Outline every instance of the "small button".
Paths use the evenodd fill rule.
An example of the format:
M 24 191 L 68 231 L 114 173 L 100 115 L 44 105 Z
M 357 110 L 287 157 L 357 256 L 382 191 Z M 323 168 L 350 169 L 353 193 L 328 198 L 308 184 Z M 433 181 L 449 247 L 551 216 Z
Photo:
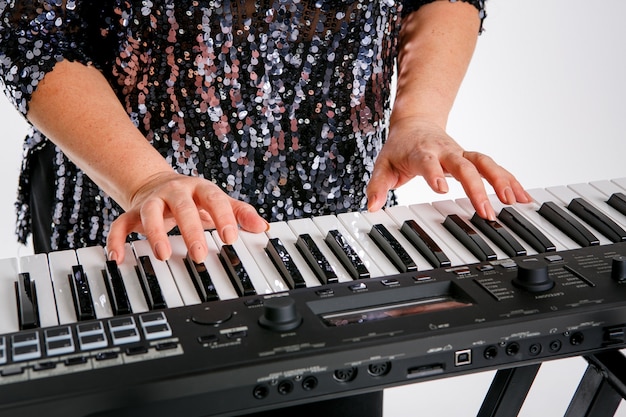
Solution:
M 174 342 L 162 342 L 164 343 L 159 343 L 155 345 L 155 347 L 157 351 L 161 351 L 175 349 L 178 345 L 178 343 Z
M 105 351 L 103 352 L 99 352 L 95 357 L 97 361 L 107 360 L 114 359 L 118 357 L 118 352 L 114 351 Z
M 554 254 L 556 255 L 549 255 L 545 256 L 545 258 L 547 261 L 552 263 L 561 261 L 563 260 L 562 256 L 558 255 Z
M 53 369 L 56 367 L 56 362 L 48 361 L 44 362 L 41 362 L 37 363 L 33 366 L 33 370 L 36 371 L 42 371 L 46 370 Z
M 244 305 L 248 307 L 258 306 L 263 304 L 263 300 L 259 298 L 252 298 L 254 299 L 249 299 L 244 301 Z
M 485 272 L 494 270 L 494 266 L 490 264 L 483 264 L 485 265 L 480 265 L 476 267 L 478 271 Z
M 144 354 L 148 352 L 147 348 L 143 346 L 134 346 L 126 348 L 125 352 L 128 356 L 132 356 L 142 354 Z
M 64 360 L 64 364 L 67 366 L 72 366 L 79 365 L 87 363 L 87 357 L 83 356 L 76 356 L 78 357 L 74 357 L 68 358 Z
M 316 295 L 320 296 L 321 297 L 331 296 L 334 295 L 334 290 L 331 288 L 323 288 L 325 289 L 320 289 L 315 291 Z
M 382 285 L 387 287 L 392 286 L 399 285 L 399 281 L 397 279 L 393 279 L 382 279 L 381 282 Z
M 204 344 L 208 344 L 217 342 L 219 340 L 218 336 L 213 334 L 208 334 L 210 335 L 203 335 L 198 337 L 197 339 L 199 343 Z
M 227 338 L 231 339 L 245 337 L 247 336 L 247 331 L 243 330 L 239 331 L 230 332 L 226 333 Z
M 349 289 L 354 292 L 366 290 L 367 289 L 367 285 L 365 283 L 361 282 L 349 285 Z

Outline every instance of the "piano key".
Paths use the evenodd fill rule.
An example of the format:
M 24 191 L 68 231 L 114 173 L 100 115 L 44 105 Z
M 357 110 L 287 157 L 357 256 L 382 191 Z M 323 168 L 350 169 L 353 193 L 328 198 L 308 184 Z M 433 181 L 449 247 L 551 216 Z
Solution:
M 290 255 L 292 261 L 298 269 L 307 287 L 319 286 L 320 282 L 296 246 L 296 242 L 298 238 L 293 232 L 287 222 L 274 222 L 266 233 L 269 238 L 279 238 Z
M 626 226 L 626 193 L 616 184 L 610 181 L 606 180 L 604 181 L 596 181 L 589 183 L 582 183 L 574 184 L 570 186 L 573 190 L 586 199 L 590 201 L 616 221 L 619 225 Z M 621 207 L 621 210 L 609 202 L 614 195 L 616 200 L 621 200 L 621 203 L 616 204 Z
M 452 200 L 441 201 L 433 202 L 432 206 L 445 216 L 444 227 L 451 233 L 466 247 L 471 251 L 478 260 L 482 261 L 508 258 L 508 256 L 494 244 L 487 241 L 486 237 L 474 229 L 470 224 L 469 218 L 470 214 L 466 212 Z
M 433 267 L 446 267 L 451 266 L 451 263 L 445 254 L 426 232 L 418 224 L 414 219 L 404 220 L 401 230 L 407 238 L 430 262 Z
M 239 238 L 231 245 L 235 250 L 252 283 L 253 287 L 257 294 L 267 294 L 275 292 L 266 279 L 265 275 L 256 262 L 253 256 L 247 248 L 244 242 L 244 235 L 252 233 L 241 230 L 239 232 Z M 222 247 L 224 244 L 219 237 L 216 231 L 212 231 L 211 234 L 217 246 L 222 252 Z M 264 253 L 264 247 L 262 247 L 261 252 L 266 256 Z M 273 276 L 278 276 L 277 271 Z M 262 237 L 264 235 L 258 234 Z
M 105 318 L 113 316 L 113 311 L 104 279 L 103 274 L 106 265 L 106 258 L 104 250 L 101 246 L 93 246 L 91 247 L 80 248 L 76 250 L 76 254 L 79 266 L 81 265 L 87 277 L 92 299 L 92 303 L 97 318 Z
M 52 281 L 50 275 L 48 256 L 45 254 L 36 254 L 22 257 L 18 261 L 18 267 L 21 272 L 26 272 L 30 273 L 31 280 L 35 281 L 38 295 L 38 307 L 41 327 L 55 326 L 59 324 L 58 317 L 57 308 Z
M 425 270 L 432 269 L 432 266 L 429 262 L 415 247 L 405 236 L 402 231 L 402 223 L 398 223 L 388 214 L 386 210 L 378 210 L 374 212 L 364 212 L 358 213 L 367 220 L 370 225 L 381 224 L 385 227 L 404 249 L 416 265 L 418 270 Z M 342 215 L 339 215 L 340 219 Z
M 250 276 L 247 272 L 235 248 L 231 245 L 221 245 L 220 254 L 222 261 L 237 292 L 241 296 L 245 296 L 256 295 L 257 293 L 255 289 Z
M 555 244 L 557 251 L 579 248 L 582 247 L 565 233 L 540 214 L 539 213 L 539 208 L 544 201 L 554 201 L 554 196 L 543 189 L 531 189 L 527 191 L 533 199 L 533 203 L 523 204 L 515 204 L 514 207 L 535 224 Z
M 374 243 L 369 239 L 366 234 L 363 236 L 367 237 L 362 239 L 363 245 L 352 234 L 358 235 L 361 233 L 358 228 L 350 232 L 336 216 L 330 215 L 326 215 L 313 218 L 313 222 L 319 229 L 324 237 L 332 230 L 336 230 L 345 238 L 345 243 L 349 245 L 361 261 L 369 273 L 371 277 L 378 277 L 388 275 L 381 270 L 370 255 L 364 248 L 363 244 L 370 249 L 370 252 L 379 254 L 381 259 L 389 264 L 389 262 L 380 252 Z M 396 269 L 391 264 L 392 270 Z M 365 233 L 369 231 L 368 229 Z
M 205 236 L 208 249 L 208 253 L 203 262 L 211 274 L 212 281 L 216 288 L 218 294 L 221 300 L 233 299 L 238 297 L 238 296 L 231 282 L 229 277 L 220 260 L 219 255 L 219 249 L 210 232 L 206 230 Z
M 19 325 L 20 330 L 30 329 L 39 327 L 39 317 L 37 305 L 37 296 L 35 282 L 30 280 L 30 273 L 19 273 L 17 281 L 15 283 L 15 291 L 17 302 Z
M 15 291 L 15 286 L 19 272 L 17 260 L 13 258 L 1 259 L 0 262 L 0 334 L 16 332 L 20 330 L 19 325 L 17 299 Z
M 482 232 L 493 242 L 497 245 L 509 256 L 513 257 L 518 256 L 523 256 L 527 254 L 526 250 L 499 222 L 495 221 L 487 220 L 479 216 L 476 212 L 471 219 L 471 223 L 477 227 Z
M 168 306 L 162 291 L 153 265 L 150 256 L 146 255 L 142 255 L 138 257 L 138 269 L 140 276 L 140 280 L 148 306 L 150 310 L 161 309 L 167 308 Z
M 325 236 L 322 235 L 322 231 L 318 228 L 311 218 L 304 218 L 287 221 L 287 223 L 295 235 L 301 238 L 301 235 L 308 235 L 315 244 L 315 245 L 321 254 L 328 263 L 335 274 L 337 278 L 338 282 L 343 282 L 352 281 L 352 279 L 339 260 L 334 255 L 330 249 L 326 244 L 324 240 Z
M 89 320 L 93 320 L 96 318 L 95 311 L 92 300 L 91 292 L 89 288 L 89 284 L 84 270 L 81 265 L 73 265 L 71 273 L 68 277 L 73 298 L 77 320 L 82 321 Z
M 172 253 L 170 257 L 166 262 L 168 266 L 177 289 L 184 305 L 192 305 L 201 303 L 201 298 L 193 281 L 193 277 L 189 274 L 192 272 L 188 269 L 186 260 L 188 256 L 188 250 L 181 235 L 173 235 L 168 237 L 172 249 Z
M 219 296 L 206 266 L 203 262 L 197 263 L 191 259 L 188 254 L 185 260 L 186 265 L 195 287 L 202 302 L 216 301 L 219 300 Z
M 138 240 L 131 243 L 138 260 L 146 255 L 150 259 L 150 263 L 157 279 L 159 289 L 168 308 L 178 307 L 184 305 L 184 303 L 178 290 L 178 288 L 167 263 L 156 259 L 148 241 L 146 240 Z
M 509 216 L 514 215 L 518 221 L 524 222 L 526 226 L 534 228 L 533 232 L 544 239 L 544 243 L 549 246 L 555 246 L 539 230 L 525 217 L 510 205 L 503 204 L 496 196 L 490 196 L 490 201 L 495 212 L 503 215 L 509 221 L 513 221 Z M 536 255 L 538 251 L 534 249 L 532 245 L 511 227 L 508 225 L 498 215 L 498 222 L 502 228 L 513 237 L 522 248 L 526 251 L 526 255 Z M 469 198 L 464 197 L 454 201 L 469 214 L 475 213 L 475 210 Z M 529 234 L 525 229 L 521 228 L 518 223 L 513 226 Z M 488 236 L 497 246 L 502 247 L 496 242 Z M 531 233 L 529 238 L 536 240 Z M 502 249 L 511 256 L 503 247 Z
M 114 315 L 128 314 L 132 313 L 132 308 L 129 300 L 124 282 L 119 268 L 116 262 L 108 260 L 105 263 L 105 270 L 103 275 L 112 311 Z
M 580 245 L 583 246 L 590 246 L 599 245 L 600 241 L 586 228 L 572 216 L 555 203 L 549 201 L 543 203 L 539 209 L 539 213 L 551 222 Z
M 344 213 L 336 215 L 339 221 L 348 232 L 359 244 L 364 251 L 380 269 L 383 275 L 390 275 L 398 273 L 398 269 L 388 257 L 380 248 L 370 235 L 373 224 L 364 216 L 368 213 L 351 212 L 353 213 Z
M 537 252 L 542 253 L 555 251 L 556 249 L 555 245 L 531 222 L 526 218 L 514 207 L 503 207 L 498 214 L 498 218 L 507 226 L 520 236 L 525 241 L 531 245 Z M 528 254 L 533 254 L 529 252 Z
M 607 202 L 609 205 L 621 213 L 625 215 L 626 215 L 626 195 L 622 192 L 616 192 L 612 194 L 611 195 Z
M 376 224 L 372 226 L 370 235 L 382 250 L 393 262 L 400 272 L 406 272 L 417 271 L 417 266 L 416 264 L 398 241 L 383 224 Z
M 59 324 L 75 323 L 77 319 L 68 276 L 71 275 L 73 266 L 78 264 L 75 250 L 65 250 L 63 251 L 57 251 L 49 253 L 48 256 L 50 271 L 50 276 L 52 281 L 59 320 Z
M 305 258 L 312 269 L 322 284 L 329 284 L 339 282 L 339 278 L 335 270 L 312 237 L 312 236 L 307 233 L 303 233 L 297 238 L 296 246 L 300 252 Z
M 620 242 L 626 240 L 626 231 L 622 228 L 614 221 L 610 217 L 582 198 L 573 198 L 567 207 L 570 211 L 574 213 L 588 224 L 597 230 L 613 242 Z
M 270 258 L 266 250 L 269 238 L 266 233 L 252 233 L 245 231 L 241 231 L 240 238 L 253 259 L 269 287 L 271 292 L 276 292 L 287 291 L 289 288 L 278 270 Z
M 370 278 L 370 273 L 364 263 L 359 256 L 356 251 L 350 244 L 347 237 L 338 230 L 334 229 L 328 231 L 325 240 L 329 246 L 340 260 L 344 266 L 350 273 L 353 279 L 361 279 Z
M 626 177 L 622 177 L 624 178 L 616 178 L 611 180 L 611 182 L 612 182 L 619 186 L 622 190 L 626 190 Z
M 124 260 L 118 267 L 122 277 L 131 308 L 134 313 L 141 313 L 149 311 L 149 309 L 142 287 L 141 287 L 136 257 L 131 244 L 126 243 L 124 248 L 125 252 Z
M 266 247 L 266 251 L 285 281 L 288 285 L 290 289 L 302 288 L 306 288 L 306 283 L 296 265 L 292 260 L 291 256 L 282 242 L 279 238 L 270 238 Z
M 425 214 L 430 211 L 430 218 L 435 222 L 443 222 L 443 218 L 439 212 L 430 205 L 419 206 L 415 209 L 405 206 L 399 206 L 386 207 L 385 212 L 399 224 L 404 226 L 405 222 L 411 220 L 415 221 L 423 231 L 427 233 L 429 239 L 435 243 L 436 247 L 428 244 L 427 251 L 422 253 L 429 261 L 433 267 L 445 266 L 456 266 L 464 264 L 463 259 L 447 244 L 446 240 L 441 238 L 435 233 L 431 227 L 434 224 L 429 224 L 416 214 L 415 210 L 421 210 Z M 457 244 L 461 249 L 462 253 L 467 253 L 473 260 L 474 258 L 467 249 Z M 449 265 L 445 261 L 449 260 Z M 440 226 L 442 224 L 436 223 Z

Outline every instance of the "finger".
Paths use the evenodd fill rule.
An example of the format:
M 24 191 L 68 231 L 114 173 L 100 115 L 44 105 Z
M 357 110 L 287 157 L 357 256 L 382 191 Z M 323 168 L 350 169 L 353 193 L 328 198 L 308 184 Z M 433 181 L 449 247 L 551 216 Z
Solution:
M 252 206 L 244 202 L 232 198 L 232 205 L 234 214 L 237 222 L 244 230 L 255 233 L 261 233 L 269 230 L 270 226 L 268 222 L 262 217 L 258 213 Z
M 465 192 L 479 216 L 489 220 L 495 220 L 495 212 L 488 198 L 483 181 L 482 177 L 474 163 L 462 156 L 457 154 L 453 154 L 444 162 L 446 168 L 450 174 L 460 182 Z
M 189 256 L 195 263 L 202 263 L 208 254 L 208 249 L 204 232 L 203 223 L 198 209 L 194 200 L 181 193 L 173 195 L 175 203 L 168 203 L 170 211 L 174 217 L 179 230 L 187 248 Z
M 474 164 L 482 176 L 491 184 L 500 200 L 506 204 L 514 204 L 517 202 L 524 203 L 528 203 L 532 201 L 529 195 L 522 186 L 511 173 L 496 163 L 491 157 L 475 152 L 465 152 L 464 156 Z
M 157 259 L 164 261 L 169 259 L 171 255 L 171 246 L 164 225 L 165 202 L 160 199 L 150 199 L 145 202 L 141 208 L 140 212 L 141 222 L 143 229 L 143 233 L 149 241 L 151 248 Z
M 138 224 L 138 217 L 130 213 L 123 213 L 113 222 L 111 224 L 107 238 L 106 247 L 107 245 L 107 256 L 109 260 L 114 260 L 119 265 L 124 261 L 126 240 L 128 236 L 133 230 L 133 225 Z
M 388 192 L 395 187 L 398 182 L 398 174 L 389 166 L 391 165 L 379 159 L 375 165 L 374 169 L 366 190 L 368 201 L 367 207 L 368 211 L 376 211 L 382 208 L 386 204 Z
M 198 206 L 209 214 L 214 224 L 220 238 L 225 244 L 232 244 L 238 239 L 238 224 L 233 209 L 231 198 L 226 195 L 223 191 L 213 184 L 208 183 L 201 186 L 197 192 Z
M 443 194 L 448 192 L 449 190 L 448 184 L 445 178 L 445 173 L 439 158 L 432 154 L 424 154 L 420 160 L 419 163 L 421 174 L 433 191 Z

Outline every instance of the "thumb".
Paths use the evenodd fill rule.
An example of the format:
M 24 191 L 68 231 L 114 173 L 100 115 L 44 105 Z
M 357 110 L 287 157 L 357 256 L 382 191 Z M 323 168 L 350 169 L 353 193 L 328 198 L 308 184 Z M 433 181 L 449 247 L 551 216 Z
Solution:
M 386 164 L 376 164 L 366 191 L 368 200 L 367 210 L 372 212 L 381 209 L 387 201 L 387 197 L 388 193 L 391 189 L 395 188 L 398 182 L 398 175 Z

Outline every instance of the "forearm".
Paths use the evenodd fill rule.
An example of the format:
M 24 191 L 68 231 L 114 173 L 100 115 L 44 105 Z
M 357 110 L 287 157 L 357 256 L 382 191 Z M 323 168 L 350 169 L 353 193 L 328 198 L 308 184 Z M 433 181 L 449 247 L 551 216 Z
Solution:
M 458 91 L 473 55 L 480 26 L 480 19 L 476 8 L 465 2 L 436 1 L 420 8 L 403 19 L 402 25 L 398 63 L 398 84 L 391 121 L 410 116 L 422 116 L 444 128 Z
M 47 74 L 36 90 L 29 105 L 28 119 L 60 148 L 66 155 L 119 204 L 126 209 L 130 206 L 130 201 L 137 190 L 151 178 L 163 172 L 172 170 L 170 166 L 150 144 L 132 122 L 106 80 L 97 69 L 74 62 L 62 61 L 55 66 L 54 70 Z

